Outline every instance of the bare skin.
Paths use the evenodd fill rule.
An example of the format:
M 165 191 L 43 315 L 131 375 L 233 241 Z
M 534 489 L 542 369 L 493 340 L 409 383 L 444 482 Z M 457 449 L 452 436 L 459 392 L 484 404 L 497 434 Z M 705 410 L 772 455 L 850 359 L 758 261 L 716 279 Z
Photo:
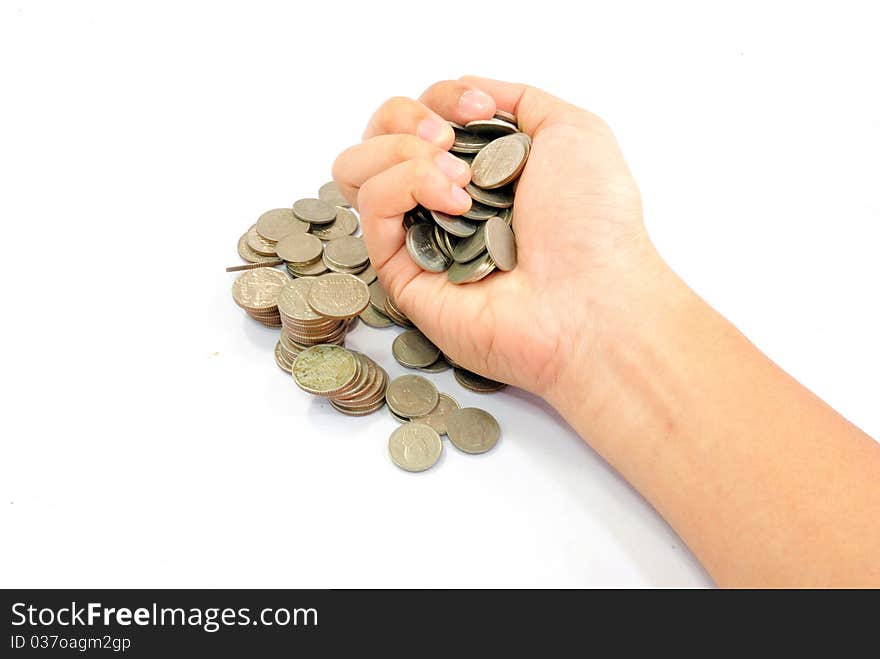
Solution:
M 419 328 L 457 362 L 477 372 L 541 395 L 670 522 L 721 586 L 880 586 L 880 446 L 781 370 L 680 280 L 657 252 L 644 229 L 640 194 L 610 129 L 600 118 L 532 87 L 471 77 L 434 84 L 417 100 L 392 98 L 370 120 L 362 142 L 341 154 L 334 165 L 334 179 L 361 214 L 368 250 L 384 287 Z M 519 250 L 518 268 L 463 287 L 448 283 L 444 274 L 422 272 L 405 251 L 402 214 L 416 204 L 458 215 L 471 205 L 463 187 L 470 179 L 470 169 L 446 153 L 455 137 L 446 120 L 462 123 L 492 116 L 497 108 L 514 113 L 534 144 L 517 190 L 514 224 Z

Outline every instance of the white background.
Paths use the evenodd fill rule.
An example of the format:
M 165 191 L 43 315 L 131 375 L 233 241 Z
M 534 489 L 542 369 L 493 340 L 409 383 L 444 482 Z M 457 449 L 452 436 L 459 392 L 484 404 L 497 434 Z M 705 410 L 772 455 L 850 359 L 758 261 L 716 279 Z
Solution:
M 0 17 L 0 212 L 3 227 L 2 456 L 0 463 L 0 585 L 125 587 L 556 586 L 705 586 L 712 582 L 664 521 L 540 401 L 513 390 L 487 397 L 463 391 L 446 372 L 434 380 L 463 404 L 484 406 L 499 419 L 505 435 L 494 452 L 473 458 L 449 447 L 437 467 L 419 476 L 401 472 L 387 458 L 387 437 L 397 424 L 384 411 L 366 419 L 345 418 L 299 390 L 272 360 L 277 333 L 253 324 L 232 302 L 224 266 L 238 263 L 236 240 L 261 212 L 316 193 L 338 151 L 357 140 L 371 111 L 390 95 L 417 95 L 432 81 L 472 73 L 533 83 L 603 115 L 615 129 L 643 191 L 648 228 L 666 258 L 693 286 L 787 369 L 872 435 L 880 437 L 878 263 L 880 236 L 880 50 L 871 3 L 522 3 L 494 2 L 71 3 L 3 2 Z M 393 331 L 361 327 L 350 336 L 350 345 L 370 353 L 394 376 L 404 371 L 389 356 Z

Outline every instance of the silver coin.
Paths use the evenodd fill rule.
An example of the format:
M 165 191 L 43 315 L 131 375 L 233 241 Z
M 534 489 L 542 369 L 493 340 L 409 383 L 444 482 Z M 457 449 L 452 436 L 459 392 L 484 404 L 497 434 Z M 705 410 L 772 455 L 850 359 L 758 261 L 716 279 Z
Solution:
M 385 304 L 387 297 L 387 295 L 379 280 L 376 280 L 369 285 L 370 297 L 370 306 L 381 313 L 385 314 Z
M 486 249 L 498 269 L 504 271 L 509 271 L 515 269 L 517 262 L 517 251 L 515 238 L 513 232 L 505 221 L 499 217 L 495 217 L 486 222 L 485 237 Z
M 472 236 L 461 240 L 456 244 L 452 254 L 453 260 L 460 263 L 464 263 L 473 260 L 486 251 L 485 231 L 486 227 L 486 223 L 480 223 Z
M 465 189 L 473 200 L 481 204 L 495 208 L 509 208 L 513 206 L 514 200 L 514 196 L 512 186 L 507 186 L 492 190 L 485 190 L 469 182 Z
M 351 205 L 338 188 L 335 182 L 331 181 L 321 186 L 319 189 L 318 195 L 321 200 L 333 206 L 346 207 L 350 207 Z
M 529 148 L 526 142 L 519 137 L 520 133 L 515 133 L 494 140 L 480 151 L 475 158 L 472 167 L 472 181 L 475 185 L 488 190 L 502 187 L 513 181 L 522 172 L 529 154 Z
M 327 241 L 352 235 L 359 229 L 359 223 L 356 214 L 350 208 L 336 207 L 336 218 L 332 223 L 312 227 L 311 233 L 323 240 Z
M 308 231 L 311 226 L 307 223 L 302 221 L 296 217 L 291 209 L 284 208 L 270 210 L 262 214 L 255 225 L 257 233 L 266 240 L 272 242 L 276 242 L 285 236 L 293 232 L 300 232 L 304 233 Z
M 467 237 L 473 234 L 476 230 L 476 225 L 459 216 L 455 216 L 432 210 L 431 215 L 435 222 L 448 232 L 457 237 Z
M 406 236 L 406 247 L 414 262 L 422 269 L 431 272 L 444 272 L 451 263 L 451 259 L 447 258 L 435 242 L 432 227 L 423 223 L 417 223 L 408 229 Z
M 484 137 L 495 138 L 518 132 L 517 126 L 503 119 L 494 118 L 492 119 L 472 121 L 465 125 L 465 129 L 473 134 Z
M 281 239 L 276 245 L 275 249 L 279 257 L 297 266 L 304 266 L 313 263 L 321 257 L 323 250 L 323 245 L 320 239 L 309 233 L 302 233 L 296 232 L 288 235 Z
M 394 324 L 393 321 L 384 314 L 378 311 L 371 305 L 359 314 L 359 318 L 366 324 L 375 328 L 383 328 L 388 327 Z
M 394 430 L 389 440 L 389 451 L 392 461 L 399 467 L 407 471 L 416 472 L 424 471 L 435 465 L 442 453 L 442 442 L 438 433 L 432 427 L 423 424 L 409 422 Z
M 463 213 L 461 217 L 477 222 L 485 221 L 494 216 L 498 213 L 498 209 L 481 203 L 473 199 L 470 209 L 464 213 Z
M 364 267 L 369 258 L 366 246 L 362 238 L 353 236 L 346 235 L 332 240 L 328 242 L 325 248 L 325 254 L 328 262 L 328 266 L 332 264 L 340 268 L 351 269 Z
M 488 254 L 483 254 L 472 260 L 464 263 L 456 262 L 452 264 L 447 272 L 448 280 L 452 283 L 457 284 L 472 283 L 481 280 L 495 269 L 495 265 L 491 258 Z
M 412 329 L 403 332 L 394 339 L 392 346 L 392 354 L 399 363 L 410 368 L 422 368 L 430 365 L 437 361 L 440 355 L 440 349 L 435 345 L 417 329 Z
M 500 119 L 508 122 L 518 127 L 518 122 L 516 116 L 511 113 L 498 109 L 494 116 L 496 119 Z
M 299 277 L 311 277 L 326 273 L 328 269 L 321 259 L 319 259 L 309 265 L 300 266 L 287 262 L 287 268 L 290 274 Z
M 369 285 L 373 283 L 377 278 L 377 273 L 369 263 L 366 268 L 359 273 L 355 273 L 357 277 Z
M 476 393 L 490 393 L 498 391 L 506 387 L 504 383 L 499 382 L 486 378 L 461 367 L 454 367 L 454 377 L 459 384 L 465 388 Z
M 416 375 L 404 375 L 396 378 L 389 383 L 386 393 L 386 399 L 390 408 L 400 416 L 409 417 L 423 415 L 433 410 L 437 403 L 439 394 L 433 383 L 422 376 Z
M 413 422 L 422 423 L 431 427 L 439 434 L 442 435 L 447 433 L 447 424 L 448 416 L 455 410 L 459 409 L 459 405 L 455 399 L 444 393 L 440 393 L 437 406 L 430 412 L 426 415 L 413 418 Z
M 425 367 L 419 367 L 418 370 L 429 373 L 439 373 L 448 370 L 450 367 L 449 363 L 441 356 L 433 363 Z
M 332 222 L 336 219 L 336 207 L 319 199 L 313 198 L 306 198 L 296 201 L 293 205 L 293 212 L 298 218 L 311 224 L 328 224 Z
M 478 408 L 453 409 L 446 418 L 446 429 L 450 440 L 456 448 L 470 454 L 478 454 L 487 452 L 496 445 L 500 437 L 500 426 L 493 416 Z
M 484 148 L 492 141 L 488 138 L 475 135 L 464 129 L 460 129 L 454 128 L 455 134 L 455 140 L 450 150 L 455 153 L 473 154 L 477 153 Z
M 388 410 L 390 414 L 394 419 L 400 423 L 408 423 L 411 421 L 409 418 L 403 417 L 397 414 L 392 410 L 391 410 L 389 406 Z
M 451 264 L 452 259 L 452 251 L 450 247 L 450 235 L 438 225 L 434 223 L 433 228 L 433 235 L 434 241 L 439 249 Z

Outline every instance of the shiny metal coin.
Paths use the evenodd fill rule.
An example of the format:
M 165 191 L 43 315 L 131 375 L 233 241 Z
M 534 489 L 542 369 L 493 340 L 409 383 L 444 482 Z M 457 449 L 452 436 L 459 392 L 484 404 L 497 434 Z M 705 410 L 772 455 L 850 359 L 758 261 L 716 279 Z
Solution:
M 494 119 L 472 121 L 465 125 L 466 130 L 475 135 L 484 137 L 495 138 L 518 132 L 516 125 L 503 119 L 493 118 Z
M 309 305 L 316 313 L 329 318 L 351 318 L 358 315 L 369 305 L 370 297 L 370 291 L 365 283 L 353 275 L 348 274 L 328 273 L 313 280 L 308 293 L 307 301 Z
M 489 274 L 495 269 L 495 265 L 491 258 L 488 254 L 483 254 L 470 261 L 462 263 L 454 262 L 447 272 L 448 280 L 452 283 L 457 284 L 472 283 L 481 280 Z
M 434 221 L 446 231 L 451 234 L 458 237 L 467 237 L 473 234 L 476 230 L 475 224 L 459 216 L 455 216 L 432 210 L 431 215 Z
M 499 270 L 506 271 L 514 270 L 517 263 L 517 250 L 515 238 L 513 232 L 506 222 L 498 216 L 487 221 L 484 234 L 487 252 Z
M 485 190 L 469 182 L 465 189 L 475 202 L 494 208 L 509 208 L 513 206 L 514 200 L 514 194 L 511 186 L 507 186 L 492 190 Z
M 506 387 L 506 384 L 489 379 L 467 370 L 459 367 L 454 367 L 454 376 L 456 380 L 460 385 L 469 390 L 478 393 L 490 393 L 498 391 Z
M 232 286 L 232 295 L 236 304 L 248 311 L 255 312 L 277 310 L 278 297 L 281 291 L 290 280 L 288 275 L 273 268 L 260 268 L 248 271 L 237 277 Z
M 436 362 L 441 354 L 439 348 L 435 345 L 417 329 L 412 329 L 401 333 L 394 340 L 392 346 L 392 353 L 394 357 L 401 365 L 411 368 L 424 368 Z
M 406 247 L 413 261 L 422 269 L 431 272 L 444 272 L 452 261 L 440 249 L 434 239 L 433 227 L 423 223 L 418 223 L 409 228 L 406 235 Z
M 447 433 L 447 421 L 450 414 L 455 410 L 459 410 L 459 405 L 455 399 L 444 393 L 440 393 L 438 399 L 438 403 L 436 407 L 426 415 L 413 418 L 413 422 L 422 423 L 431 427 L 439 434 L 443 435 Z
M 383 314 L 385 313 L 385 303 L 387 295 L 380 281 L 378 279 L 370 284 L 369 283 L 370 306 L 377 311 Z
M 496 419 L 491 415 L 483 410 L 475 408 L 452 409 L 446 418 L 447 435 L 455 447 L 464 452 L 472 454 L 484 453 L 492 449 L 497 443 L 500 437 L 500 427 Z
M 442 453 L 442 442 L 438 433 L 432 428 L 427 425 L 409 422 L 396 429 L 392 434 L 389 440 L 389 452 L 392 460 L 399 468 L 412 472 L 422 472 L 435 465 Z
M 498 209 L 473 200 L 470 208 L 467 212 L 463 213 L 461 217 L 465 218 L 474 222 L 480 222 L 485 221 L 494 216 L 498 213 Z
M 258 234 L 256 230 L 256 224 L 248 230 L 247 235 L 246 242 L 249 248 L 257 254 L 263 256 L 277 257 L 276 252 L 276 243 L 268 241 Z
M 272 255 L 262 255 L 254 251 L 247 243 L 248 237 L 248 233 L 247 232 L 240 237 L 237 246 L 237 250 L 240 257 L 244 260 L 252 264 L 258 264 L 276 261 L 278 256 L 274 253 L 274 246 Z
M 318 195 L 321 200 L 332 206 L 345 207 L 350 207 L 351 205 L 338 188 L 335 182 L 331 181 L 319 187 Z
M 429 413 L 437 405 L 439 394 L 433 383 L 422 376 L 416 375 L 404 375 L 396 378 L 389 383 L 386 393 L 386 397 L 389 406 L 393 411 L 401 416 L 408 417 L 419 416 Z
M 529 148 L 524 140 L 519 137 L 522 133 L 514 133 L 494 140 L 477 154 L 472 165 L 472 183 L 487 190 L 503 187 L 519 176 L 523 169 L 529 154 Z
M 342 347 L 327 345 L 317 345 L 302 351 L 297 357 L 292 367 L 293 376 L 298 386 L 308 393 L 323 396 L 331 396 L 343 390 L 355 380 L 358 374 L 358 361 L 352 353 Z
M 501 110 L 496 110 L 494 117 L 508 122 L 518 127 L 518 122 L 516 116 L 511 113 Z
M 492 141 L 488 138 L 475 135 L 464 129 L 454 129 L 455 133 L 455 140 L 450 150 L 454 153 L 475 154 L 488 145 Z
M 375 270 L 369 262 L 367 266 L 362 272 L 356 274 L 356 276 L 370 286 L 377 278 L 377 274 Z
M 336 207 L 336 218 L 332 223 L 321 225 L 316 225 L 311 228 L 311 233 L 321 239 L 327 241 L 351 235 L 355 233 L 359 227 L 359 222 L 356 214 L 351 209 L 340 207 Z
M 308 266 L 319 260 L 323 252 L 323 245 L 320 239 L 310 233 L 292 233 L 281 239 L 275 247 L 279 257 L 298 267 Z
M 347 236 L 336 238 L 327 243 L 325 250 L 326 261 L 329 267 L 331 265 L 347 269 L 364 268 L 368 262 L 369 259 L 365 243 L 362 238 L 348 235 Z
M 264 213 L 259 217 L 255 226 L 258 234 L 268 241 L 272 242 L 276 242 L 285 236 L 291 233 L 296 232 L 304 233 L 309 231 L 310 225 L 297 218 L 291 209 L 287 208 L 280 208 L 268 211 Z
M 383 313 L 376 310 L 371 303 L 359 316 L 360 320 L 364 322 L 367 325 L 376 328 L 384 328 L 392 326 L 395 323 Z
M 460 263 L 465 263 L 478 257 L 486 251 L 485 233 L 486 223 L 480 223 L 473 235 L 467 238 L 460 240 L 455 246 L 452 253 L 453 260 Z
M 450 367 L 449 363 L 442 357 L 440 357 L 433 363 L 425 367 L 419 367 L 419 370 L 424 372 L 431 373 L 439 373 L 448 370 Z
M 332 222 L 336 219 L 336 206 L 315 198 L 304 198 L 296 201 L 293 205 L 293 213 L 300 219 L 311 224 L 328 224 Z

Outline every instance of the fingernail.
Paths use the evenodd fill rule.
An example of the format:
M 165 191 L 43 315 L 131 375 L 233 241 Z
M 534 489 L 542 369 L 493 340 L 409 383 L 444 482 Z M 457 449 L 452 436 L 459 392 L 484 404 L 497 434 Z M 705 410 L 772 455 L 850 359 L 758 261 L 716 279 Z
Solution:
M 467 116 L 480 117 L 486 116 L 494 103 L 493 99 L 489 95 L 482 91 L 477 89 L 472 89 L 463 93 L 459 100 L 459 109 L 463 115 Z
M 424 119 L 418 124 L 416 133 L 420 138 L 432 143 L 437 144 L 443 143 L 447 135 L 452 130 L 448 124 L 433 117 L 429 117 Z
M 463 176 L 467 169 L 467 164 L 463 161 L 448 152 L 442 152 L 436 155 L 434 160 L 439 169 L 451 180 L 456 180 Z
M 471 199 L 468 193 L 463 189 L 454 184 L 451 186 L 451 193 L 452 199 L 456 206 L 465 209 L 469 208 L 471 204 Z

